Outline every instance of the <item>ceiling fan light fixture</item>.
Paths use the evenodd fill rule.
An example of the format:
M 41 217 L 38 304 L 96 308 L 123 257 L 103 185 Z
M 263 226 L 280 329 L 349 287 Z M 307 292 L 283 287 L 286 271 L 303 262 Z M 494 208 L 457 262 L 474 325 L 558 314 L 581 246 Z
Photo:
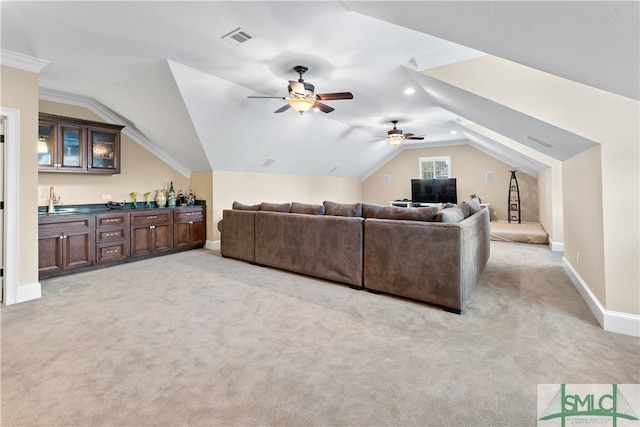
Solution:
M 396 146 L 400 144 L 404 139 L 403 135 L 395 133 L 396 134 L 389 134 L 387 138 L 386 139 L 391 145 Z
M 301 114 L 301 115 L 306 112 L 310 109 L 315 105 L 315 101 L 305 98 L 293 98 L 288 101 L 289 106 Z

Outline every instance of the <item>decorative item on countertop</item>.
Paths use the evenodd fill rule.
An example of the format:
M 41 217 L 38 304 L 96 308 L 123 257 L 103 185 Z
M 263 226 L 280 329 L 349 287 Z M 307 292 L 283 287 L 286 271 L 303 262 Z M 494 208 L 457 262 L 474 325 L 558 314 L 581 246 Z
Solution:
M 105 205 L 110 209 L 122 209 L 126 202 L 125 201 L 121 202 L 110 201 Z
M 189 194 L 187 197 L 187 205 L 189 206 L 193 206 L 195 203 L 195 194 L 194 196 L 192 189 L 191 191 L 190 189 Z
M 171 208 L 176 206 L 176 194 L 173 186 L 173 182 L 171 181 L 169 190 L 168 199 L 168 207 L 170 207 Z
M 145 201 L 145 208 L 149 209 L 150 208 L 151 208 L 149 197 L 150 197 L 151 192 L 146 192 L 144 193 Z
M 137 207 L 137 192 L 135 191 L 133 192 L 131 192 L 130 195 L 132 199 L 132 205 L 131 209 L 136 209 Z
M 160 189 L 156 191 L 155 201 L 157 205 L 160 209 L 165 207 L 167 202 L 167 198 L 165 194 L 165 190 L 164 189 Z

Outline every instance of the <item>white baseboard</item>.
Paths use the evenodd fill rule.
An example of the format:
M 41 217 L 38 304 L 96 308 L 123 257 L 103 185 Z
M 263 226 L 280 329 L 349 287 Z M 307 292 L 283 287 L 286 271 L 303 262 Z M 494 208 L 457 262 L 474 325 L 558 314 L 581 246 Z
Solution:
M 18 303 L 36 299 L 39 299 L 41 296 L 41 284 L 38 282 L 29 284 L 17 286 L 16 291 L 16 303 Z
M 220 248 L 220 240 L 210 241 L 212 240 L 207 240 L 204 247 L 207 249 L 212 250 L 219 250 Z
M 554 252 L 559 252 L 564 253 L 564 242 L 555 242 L 550 239 L 549 240 L 549 245 L 550 249 Z
M 640 337 L 640 315 L 626 313 L 608 310 L 607 311 L 574 268 L 564 256 L 563 258 L 563 266 L 569 277 L 597 320 L 605 331 L 618 333 L 636 337 Z

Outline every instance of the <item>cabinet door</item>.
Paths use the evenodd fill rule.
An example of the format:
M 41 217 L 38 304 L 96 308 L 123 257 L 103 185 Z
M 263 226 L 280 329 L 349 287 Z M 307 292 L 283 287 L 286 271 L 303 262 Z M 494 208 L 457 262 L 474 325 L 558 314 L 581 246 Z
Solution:
M 88 172 L 102 173 L 106 172 L 111 173 L 120 173 L 120 132 L 113 130 L 89 128 L 89 140 L 88 147 L 89 155 Z
M 84 130 L 82 127 L 64 124 L 59 124 L 59 140 L 57 145 L 58 153 L 57 165 L 59 169 L 82 172 L 85 168 L 85 160 L 84 145 L 85 147 Z
M 191 245 L 190 233 L 191 225 L 187 222 L 175 222 L 174 225 L 174 249 L 188 249 Z
M 39 273 L 54 273 L 63 270 L 63 260 L 61 238 L 62 234 L 58 231 L 41 231 L 39 234 L 38 248 L 39 264 Z
M 153 226 L 152 233 L 152 251 L 156 253 L 169 251 L 173 249 L 173 241 L 172 226 L 168 224 L 159 225 Z
M 86 230 L 69 230 L 64 232 L 64 238 L 61 239 L 63 247 L 63 268 L 66 269 L 78 268 L 88 266 L 93 264 L 93 246 L 92 231 Z
M 38 141 L 37 145 L 38 161 L 38 167 L 42 170 L 53 169 L 57 168 L 53 165 L 57 163 L 55 145 L 56 137 L 55 139 L 56 125 L 52 123 L 40 122 L 39 125 Z
M 199 221 L 194 221 L 191 225 L 191 247 L 197 247 L 204 246 L 206 238 L 206 229 L 204 220 Z
M 152 248 L 151 237 L 152 229 L 148 226 L 141 226 L 133 227 L 132 225 L 130 236 L 130 253 L 131 257 L 138 256 L 148 255 L 152 253 Z

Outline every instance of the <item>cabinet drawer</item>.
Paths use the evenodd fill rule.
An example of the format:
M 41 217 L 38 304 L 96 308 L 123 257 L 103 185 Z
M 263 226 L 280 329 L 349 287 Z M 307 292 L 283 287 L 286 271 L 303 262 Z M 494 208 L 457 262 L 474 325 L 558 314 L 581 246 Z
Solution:
M 40 232 L 44 231 L 78 229 L 90 229 L 94 227 L 93 217 L 81 216 L 72 215 L 64 219 L 55 218 L 57 219 L 51 221 L 45 220 L 39 220 L 38 229 Z
M 176 211 L 174 214 L 174 218 L 176 222 L 200 221 L 204 220 L 203 219 L 203 215 L 202 211 L 190 211 L 184 212 Z
M 96 217 L 96 227 L 101 228 L 106 227 L 110 227 L 122 225 L 128 225 L 128 214 L 118 214 L 116 215 L 100 215 Z
M 126 242 L 120 243 L 102 244 L 96 246 L 96 263 L 103 263 L 110 262 L 125 260 L 128 256 L 127 249 L 128 251 L 128 246 Z
M 126 229 L 123 226 L 122 228 L 106 229 L 103 230 L 101 229 L 96 230 L 96 243 L 110 242 L 114 241 L 125 240 L 127 237 Z
M 162 212 L 158 213 L 138 214 L 131 214 L 131 226 L 141 226 L 163 224 L 170 224 L 172 221 L 171 212 Z

